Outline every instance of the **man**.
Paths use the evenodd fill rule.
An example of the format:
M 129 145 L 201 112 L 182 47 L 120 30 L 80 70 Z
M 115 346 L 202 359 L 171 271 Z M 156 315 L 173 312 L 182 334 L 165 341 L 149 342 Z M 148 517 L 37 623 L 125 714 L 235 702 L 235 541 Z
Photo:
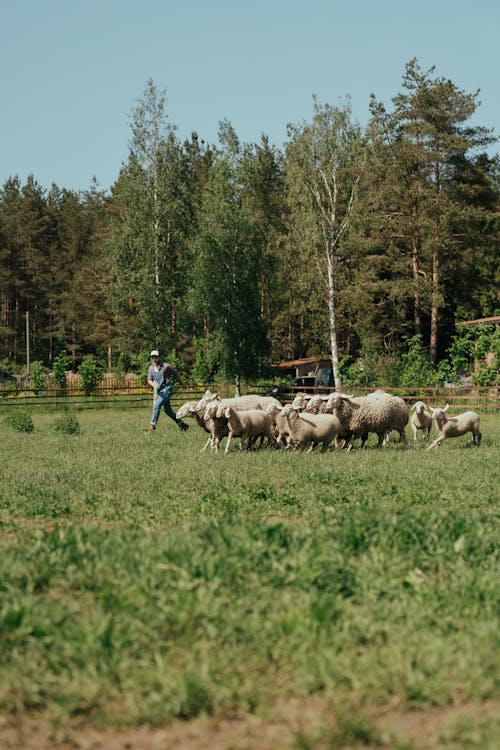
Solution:
M 145 431 L 155 431 L 159 416 L 162 408 L 169 417 L 176 422 L 182 432 L 188 430 L 188 425 L 177 417 L 170 404 L 170 399 L 173 393 L 173 387 L 172 378 L 178 380 L 181 386 L 186 387 L 176 370 L 169 363 L 161 362 L 160 357 L 159 350 L 155 349 L 151 351 L 151 362 L 148 372 L 148 383 L 154 390 L 155 395 L 150 423 Z

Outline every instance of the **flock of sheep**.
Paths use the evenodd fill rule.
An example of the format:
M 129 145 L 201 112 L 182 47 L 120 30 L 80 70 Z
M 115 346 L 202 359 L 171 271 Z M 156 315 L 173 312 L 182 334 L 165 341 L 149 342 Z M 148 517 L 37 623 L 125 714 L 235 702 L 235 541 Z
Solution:
M 191 401 L 183 404 L 177 412 L 177 418 L 192 417 L 207 434 L 207 440 L 202 450 L 209 448 L 217 453 L 222 438 L 227 437 L 225 453 L 229 452 L 233 437 L 240 437 L 240 449 L 251 449 L 258 439 L 261 446 L 267 438 L 267 445 L 286 449 L 310 452 L 318 445 L 323 453 L 332 442 L 339 448 L 351 450 L 356 439 L 360 439 L 362 448 L 371 432 L 378 435 L 378 447 L 386 444 L 391 431 L 397 431 L 405 448 L 409 448 L 405 430 L 409 420 L 416 442 L 419 430 L 428 439 L 434 419 L 439 434 L 427 449 L 437 448 L 446 438 L 462 436 L 471 431 L 474 445 L 479 446 L 481 441 L 480 418 L 475 411 L 467 411 L 455 417 L 447 417 L 448 404 L 443 408 L 429 408 L 421 401 L 417 401 L 410 410 L 403 399 L 378 389 L 368 395 L 356 397 L 335 393 L 328 395 L 310 395 L 298 393 L 293 402 L 284 406 L 274 397 L 253 394 L 239 397 L 221 399 L 218 394 L 207 391 L 198 402 Z

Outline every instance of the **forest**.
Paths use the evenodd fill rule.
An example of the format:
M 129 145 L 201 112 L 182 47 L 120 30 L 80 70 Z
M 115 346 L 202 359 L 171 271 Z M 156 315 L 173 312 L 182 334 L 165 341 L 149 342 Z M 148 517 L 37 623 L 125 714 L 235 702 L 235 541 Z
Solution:
M 479 92 L 469 93 L 412 60 L 405 66 L 401 88 L 388 105 L 371 96 L 369 122 L 363 129 L 353 118 L 349 99 L 338 107 L 314 99 L 311 120 L 288 125 L 286 142 L 279 149 L 263 134 L 259 143 L 241 143 L 230 121 L 220 122 L 217 144 L 208 144 L 195 132 L 181 143 L 168 115 L 166 94 L 150 79 L 131 114 L 130 150 L 109 193 L 100 190 L 97 178 L 86 191 L 75 192 L 54 184 L 46 190 L 31 175 L 24 184 L 14 174 L 0 188 L 0 369 L 19 373 L 26 364 L 26 344 L 37 367 L 52 368 L 58 359 L 76 371 L 85 357 L 122 372 L 138 366 L 154 345 L 190 379 L 269 377 L 272 362 L 319 354 L 331 356 L 336 382 L 396 383 L 401 374 L 401 362 L 412 363 L 416 377 L 437 381 L 459 375 L 457 361 L 466 369 L 472 346 L 471 334 L 459 328 L 462 321 L 498 315 L 498 260 L 500 175 L 498 155 L 488 155 L 488 148 L 497 140 L 492 130 L 471 123 L 479 107 Z M 484 332 L 486 349 L 498 349 L 498 333 Z M 495 376 L 491 367 L 483 382 L 492 382 Z

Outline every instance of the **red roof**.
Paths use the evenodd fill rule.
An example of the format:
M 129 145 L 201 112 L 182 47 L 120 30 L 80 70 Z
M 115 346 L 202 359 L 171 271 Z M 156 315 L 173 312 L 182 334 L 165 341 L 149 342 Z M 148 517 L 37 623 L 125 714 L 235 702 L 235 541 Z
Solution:
M 473 320 L 467 321 L 462 321 L 456 324 L 468 325 L 470 326 L 484 324 L 496 324 L 500 323 L 500 316 L 494 316 L 490 317 Z
M 317 363 L 323 360 L 329 360 L 332 358 L 326 355 L 322 356 L 309 357 L 298 359 L 280 362 L 272 365 L 273 367 L 288 368 L 293 368 L 297 366 Z

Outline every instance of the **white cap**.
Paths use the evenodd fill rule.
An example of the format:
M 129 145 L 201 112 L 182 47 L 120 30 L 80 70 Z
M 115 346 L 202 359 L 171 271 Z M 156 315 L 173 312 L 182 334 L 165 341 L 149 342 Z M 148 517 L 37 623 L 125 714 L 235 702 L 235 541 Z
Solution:
M 159 356 L 159 350 L 155 349 L 153 351 L 152 349 L 150 356 Z

